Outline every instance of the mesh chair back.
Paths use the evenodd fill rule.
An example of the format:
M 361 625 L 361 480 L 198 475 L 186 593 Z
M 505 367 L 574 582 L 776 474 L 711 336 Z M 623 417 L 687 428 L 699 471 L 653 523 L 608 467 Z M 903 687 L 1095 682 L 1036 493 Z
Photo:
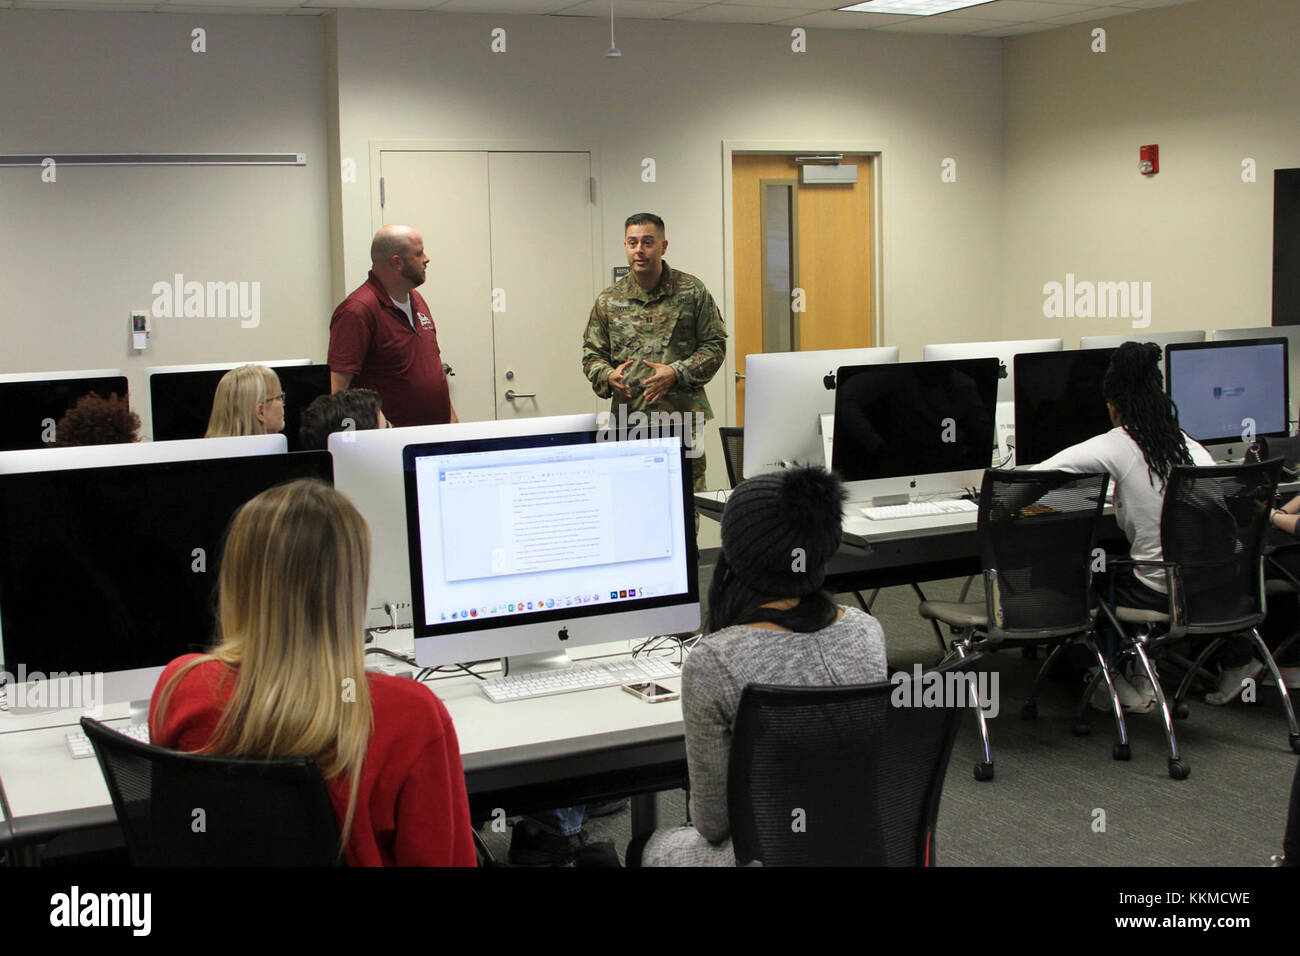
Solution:
M 979 543 L 986 580 L 990 640 L 1032 634 L 1038 637 L 1081 632 L 1090 626 L 1092 601 L 1091 579 L 1097 522 L 1102 510 L 1109 479 L 1108 474 L 989 469 L 985 474 L 981 490 L 979 521 Z
M 1161 524 L 1163 560 L 1178 567 L 1172 579 L 1176 627 L 1209 631 L 1245 629 L 1257 625 L 1264 613 L 1262 551 L 1282 460 L 1274 459 L 1259 463 L 1203 467 L 1175 466 L 1166 487 Z
M 132 858 L 139 866 L 338 866 L 340 834 L 336 816 L 318 767 L 307 757 L 262 760 L 184 754 L 142 744 L 86 717 L 80 723 L 92 742 Z
M 729 482 L 732 488 L 736 487 L 743 479 L 743 427 L 720 427 L 719 430 Z
M 759 861 L 767 866 L 933 865 L 933 834 L 944 780 L 962 708 L 951 704 L 974 698 L 965 682 L 978 654 L 933 672 L 932 680 L 959 682 L 961 697 L 945 696 L 946 706 L 895 706 L 895 695 L 908 686 L 889 683 L 827 688 L 748 685 L 742 694 L 732 742 L 728 781 L 728 809 L 737 864 Z

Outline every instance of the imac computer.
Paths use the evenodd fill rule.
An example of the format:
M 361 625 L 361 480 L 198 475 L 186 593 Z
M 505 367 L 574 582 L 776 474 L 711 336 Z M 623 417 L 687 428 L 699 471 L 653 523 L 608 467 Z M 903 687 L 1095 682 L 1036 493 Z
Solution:
M 950 360 L 993 357 L 999 360 L 997 403 L 1014 403 L 1014 357 L 1021 353 L 1059 351 L 1063 350 L 1063 340 L 1059 338 L 1049 339 L 1021 340 L 934 344 L 924 346 L 923 361 Z
M 881 505 L 904 503 L 923 496 L 952 497 L 981 484 L 983 471 L 991 465 L 999 369 L 996 357 L 840 368 L 835 401 L 834 471 L 846 482 L 851 500 Z
M 1164 345 L 1175 344 L 1197 343 L 1206 341 L 1206 333 L 1202 330 L 1147 333 L 1138 331 L 1128 334 L 1116 334 L 1083 336 L 1080 340 L 1080 349 L 1116 348 L 1126 342 L 1155 343 L 1163 349 Z
M 1288 341 L 1284 336 L 1255 339 L 1167 345 L 1165 363 L 1168 394 L 1178 409 L 1180 426 L 1186 433 L 1204 445 L 1217 460 L 1241 460 L 1252 436 L 1279 437 L 1288 435 Z
M 162 443 L 144 442 L 0 452 L 0 475 L 44 471 L 57 471 L 200 459 L 284 454 L 287 449 L 285 436 L 278 434 L 181 441 Z
M 1015 357 L 1015 464 L 1020 465 L 1037 464 L 1066 448 L 1110 430 L 1112 426 L 1102 391 L 1102 383 L 1115 349 L 1094 349 L 1021 354 Z
M 335 487 L 353 502 L 370 526 L 372 555 L 366 626 L 393 626 L 395 616 L 403 623 L 411 621 L 411 585 L 403 477 L 403 449 L 408 445 L 445 441 L 570 432 L 591 432 L 597 428 L 596 414 L 531 418 L 341 432 L 330 435 L 328 447 L 333 458 Z
M 36 699 L 52 707 L 131 704 L 133 720 L 143 718 L 156 681 L 164 666 L 177 656 L 209 646 L 214 635 L 214 592 L 225 531 L 236 509 L 263 490 L 292 479 L 310 477 L 331 480 L 328 452 L 188 460 L 0 475 L 0 660 L 16 684 L 9 696 L 10 703 Z M 97 684 L 92 701 L 58 700 L 59 689 L 46 683 L 51 674 L 66 691 L 71 674 L 83 686 L 92 674 Z
M 692 479 L 681 436 L 602 441 L 603 432 L 572 433 L 444 442 L 406 447 L 404 465 L 417 665 L 426 666 L 500 658 L 509 673 L 564 665 L 567 648 L 695 630 L 699 623 L 699 591 L 693 532 Z
M 834 377 L 838 367 L 898 362 L 899 350 L 895 347 L 752 354 L 745 357 L 744 478 L 770 472 L 794 462 L 826 464 L 820 416 L 833 414 L 835 402 Z
M 114 394 L 129 402 L 127 379 L 119 369 L 104 369 L 60 372 L 10 373 L 0 375 L 0 409 L 4 410 L 0 422 L 0 451 L 49 448 L 57 439 L 55 424 L 81 398 L 93 392 L 106 399 Z
M 1245 339 L 1275 338 L 1281 336 L 1287 338 L 1289 363 L 1288 372 L 1288 383 L 1290 398 L 1289 423 L 1293 425 L 1300 419 L 1300 414 L 1297 410 L 1297 400 L 1300 396 L 1300 336 L 1300 325 L 1273 326 L 1214 330 L 1211 341 L 1233 341 Z
M 227 371 L 245 364 L 261 364 L 272 368 L 279 378 L 286 397 L 284 434 L 292 451 L 299 450 L 298 433 L 302 410 L 318 396 L 330 393 L 329 368 L 325 365 L 314 365 L 305 359 L 262 362 L 244 362 L 148 368 L 145 373 L 150 397 L 151 435 L 154 441 L 202 438 L 206 433 L 218 384 Z

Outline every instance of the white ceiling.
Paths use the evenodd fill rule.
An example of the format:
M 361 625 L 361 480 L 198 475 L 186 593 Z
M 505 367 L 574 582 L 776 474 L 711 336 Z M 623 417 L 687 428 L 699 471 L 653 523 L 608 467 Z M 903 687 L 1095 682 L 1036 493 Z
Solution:
M 888 33 L 921 33 L 1000 37 L 1024 34 L 1199 0 L 997 0 L 930 17 L 839 12 L 837 8 L 855 0 L 614 0 L 615 19 L 658 19 L 716 23 L 770 24 L 827 29 L 870 29 Z M 168 2 L 144 0 L 0 0 L 0 8 L 190 13 L 195 14 L 259 14 L 320 15 L 333 8 L 434 11 L 463 13 L 556 15 L 608 18 L 609 0 L 231 0 Z

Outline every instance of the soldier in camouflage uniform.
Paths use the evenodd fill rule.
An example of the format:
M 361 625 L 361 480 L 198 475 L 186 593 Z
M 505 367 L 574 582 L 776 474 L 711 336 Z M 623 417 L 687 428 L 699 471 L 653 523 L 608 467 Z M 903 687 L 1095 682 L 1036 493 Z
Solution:
M 612 398 L 611 414 L 615 427 L 633 413 L 671 413 L 690 424 L 691 460 L 695 491 L 706 490 L 704 456 L 695 413 L 702 413 L 704 421 L 714 417 L 704 388 L 725 361 L 726 328 L 711 294 L 697 277 L 670 268 L 662 258 L 667 246 L 662 219 L 642 212 L 628 218 L 625 224 L 625 249 L 632 271 L 597 297 L 587 325 L 583 346 L 583 369 L 597 395 Z

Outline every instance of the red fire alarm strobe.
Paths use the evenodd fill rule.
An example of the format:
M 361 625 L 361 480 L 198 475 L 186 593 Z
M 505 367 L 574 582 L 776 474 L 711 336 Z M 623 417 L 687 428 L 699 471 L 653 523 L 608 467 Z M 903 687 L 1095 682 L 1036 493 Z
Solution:
M 1153 175 L 1159 173 L 1158 145 L 1146 145 L 1140 147 L 1140 155 L 1139 170 L 1144 175 Z

